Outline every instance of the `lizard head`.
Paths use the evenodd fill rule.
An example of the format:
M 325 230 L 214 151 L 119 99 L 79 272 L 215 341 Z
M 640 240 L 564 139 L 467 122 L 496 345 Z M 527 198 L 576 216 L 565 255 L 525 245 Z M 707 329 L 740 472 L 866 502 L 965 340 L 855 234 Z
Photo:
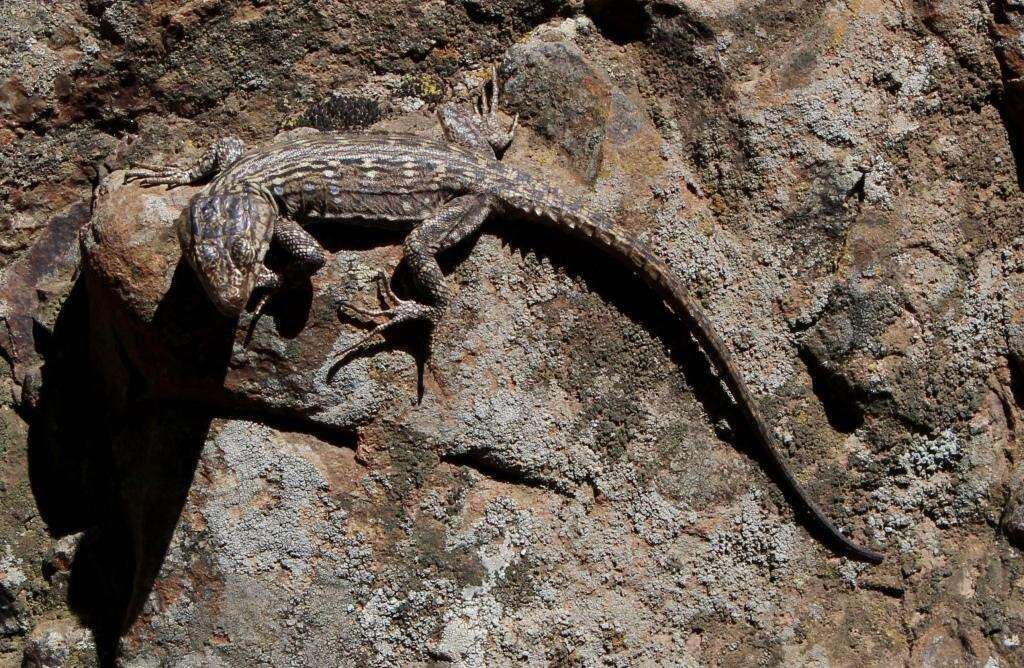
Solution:
M 257 193 L 247 192 L 208 195 L 201 192 L 191 199 L 188 215 L 181 218 L 178 225 L 178 234 L 183 253 L 194 270 L 206 293 L 219 311 L 228 317 L 237 317 L 245 308 L 256 285 L 262 262 L 270 244 L 277 211 L 272 203 Z

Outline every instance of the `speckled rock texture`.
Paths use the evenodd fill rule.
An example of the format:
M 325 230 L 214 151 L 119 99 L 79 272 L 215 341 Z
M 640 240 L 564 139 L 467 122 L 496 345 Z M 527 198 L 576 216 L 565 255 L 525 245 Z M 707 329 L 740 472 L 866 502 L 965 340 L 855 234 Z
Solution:
M 1024 666 L 1024 156 L 1024 6 L 1013 0 L 757 0 L 385 0 L 371 4 L 316 0 L 154 2 L 8 0 L 0 12 L 0 666 L 850 666 Z M 633 275 L 571 239 L 525 221 L 496 216 L 477 239 L 444 257 L 456 299 L 430 342 L 417 330 L 398 332 L 374 352 L 336 368 L 331 357 L 366 330 L 336 313 L 339 300 L 375 305 L 375 273 L 398 265 L 401 237 L 325 226 L 310 228 L 330 252 L 327 266 L 309 283 L 271 300 L 263 317 L 225 320 L 208 303 L 179 250 L 173 227 L 195 187 L 142 189 L 122 181 L 127 161 L 188 163 L 221 134 L 260 144 L 281 132 L 394 131 L 440 136 L 432 113 L 441 102 L 470 100 L 498 64 L 505 110 L 523 125 L 505 160 L 590 201 L 616 218 L 692 284 L 784 444 L 786 456 L 810 493 L 850 536 L 887 554 L 877 567 L 833 555 L 792 506 L 698 347 Z

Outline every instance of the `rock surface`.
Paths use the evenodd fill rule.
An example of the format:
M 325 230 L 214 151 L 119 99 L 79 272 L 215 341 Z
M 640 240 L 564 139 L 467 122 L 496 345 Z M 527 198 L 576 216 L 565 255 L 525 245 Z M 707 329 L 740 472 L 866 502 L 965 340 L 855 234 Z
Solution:
M 12 1 L 0 7 L 0 271 L 0 358 L 6 366 L 0 434 L 0 665 L 162 665 L 1024 665 L 1022 410 L 1024 391 L 1024 248 L 1020 152 L 1021 15 L 1015 2 L 605 2 L 383 2 L 375 9 L 322 1 L 155 3 Z M 429 345 L 414 331 L 399 334 L 373 353 L 333 370 L 330 357 L 364 330 L 335 313 L 338 299 L 373 305 L 375 273 L 398 264 L 400 238 L 324 228 L 314 231 L 330 251 L 330 262 L 308 285 L 272 301 L 262 319 L 225 320 L 208 304 L 180 255 L 172 229 L 193 188 L 143 190 L 122 182 L 126 159 L 185 163 L 223 133 L 257 142 L 301 125 L 439 134 L 431 113 L 439 101 L 469 99 L 493 61 L 506 81 L 503 103 L 524 125 L 505 160 L 573 192 L 585 193 L 690 280 L 785 443 L 798 477 L 847 532 L 888 555 L 876 568 L 828 553 L 788 504 L 700 352 L 634 278 L 562 236 L 498 216 L 477 241 L 446 258 L 456 300 Z

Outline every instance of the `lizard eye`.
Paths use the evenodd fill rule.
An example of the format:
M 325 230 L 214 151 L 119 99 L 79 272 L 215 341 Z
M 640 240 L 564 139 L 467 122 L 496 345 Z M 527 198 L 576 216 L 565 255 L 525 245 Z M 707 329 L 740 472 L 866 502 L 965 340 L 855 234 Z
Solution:
M 252 264 L 255 260 L 256 251 L 253 245 L 246 237 L 239 237 L 231 245 L 230 251 L 233 261 L 238 265 L 246 266 Z

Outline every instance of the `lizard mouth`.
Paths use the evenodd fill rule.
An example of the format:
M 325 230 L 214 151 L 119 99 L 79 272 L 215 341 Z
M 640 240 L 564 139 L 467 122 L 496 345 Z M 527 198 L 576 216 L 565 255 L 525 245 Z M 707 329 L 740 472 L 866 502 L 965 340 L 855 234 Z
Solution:
M 252 291 L 236 284 L 231 284 L 222 286 L 204 286 L 206 293 L 219 313 L 230 318 L 237 318 L 242 314 L 248 303 Z
M 230 318 L 238 318 L 244 310 L 249 300 L 245 299 L 246 300 L 233 300 L 229 301 L 221 300 L 214 300 L 214 305 L 221 314 Z

